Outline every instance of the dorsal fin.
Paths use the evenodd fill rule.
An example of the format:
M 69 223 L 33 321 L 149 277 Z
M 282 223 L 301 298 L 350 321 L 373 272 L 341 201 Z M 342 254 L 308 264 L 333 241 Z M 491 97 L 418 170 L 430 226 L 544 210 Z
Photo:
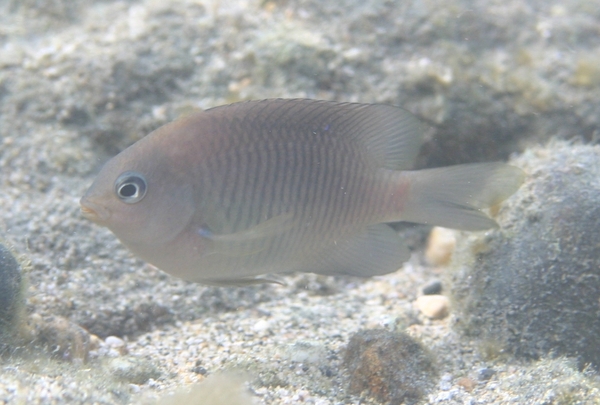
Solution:
M 212 115 L 218 116 L 222 114 L 229 119 L 235 117 L 246 126 L 256 124 L 263 130 L 269 130 L 283 128 L 295 131 L 310 131 L 316 134 L 350 137 L 365 144 L 368 152 L 368 157 L 372 159 L 377 166 L 395 170 L 412 168 L 415 159 L 421 147 L 424 124 L 410 112 L 398 107 L 375 104 L 341 103 L 329 101 L 302 99 L 268 99 L 266 100 L 242 102 L 206 110 Z
M 378 162 L 379 166 L 394 170 L 402 170 L 411 169 L 422 145 L 424 125 L 418 118 L 406 110 L 397 107 L 373 104 L 361 106 L 354 117 L 350 119 L 349 125 L 358 134 L 365 137 L 368 148 L 374 159 Z

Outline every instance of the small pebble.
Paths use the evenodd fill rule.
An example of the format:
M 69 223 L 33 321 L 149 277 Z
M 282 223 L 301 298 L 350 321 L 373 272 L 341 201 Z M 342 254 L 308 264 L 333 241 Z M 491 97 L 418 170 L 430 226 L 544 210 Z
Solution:
M 481 381 L 486 381 L 490 380 L 495 373 L 495 370 L 491 368 L 481 368 L 478 372 L 478 379 Z
M 191 370 L 193 373 L 201 375 L 205 375 L 209 372 L 204 367 L 200 366 L 196 366 L 191 369 Z
M 270 322 L 264 319 L 260 319 L 253 325 L 252 330 L 258 333 L 263 333 L 271 329 L 271 325 Z
M 123 355 L 127 354 L 128 352 L 126 344 L 123 340 L 115 336 L 108 336 L 105 340 L 105 344 L 120 354 Z
M 462 377 L 457 380 L 457 385 L 458 385 L 462 387 L 468 392 L 472 392 L 475 387 L 476 387 L 477 383 L 473 379 L 466 377 Z
M 446 317 L 449 313 L 449 300 L 446 296 L 440 295 L 425 295 L 417 298 L 416 305 L 419 311 L 429 318 L 434 319 L 442 319 Z
M 425 256 L 429 264 L 436 266 L 443 266 L 448 264 L 454 251 L 456 244 L 455 232 L 449 229 L 440 227 L 433 227 L 429 236 Z
M 439 280 L 432 280 L 422 288 L 422 293 L 425 295 L 437 295 L 441 293 L 442 291 L 442 282 Z

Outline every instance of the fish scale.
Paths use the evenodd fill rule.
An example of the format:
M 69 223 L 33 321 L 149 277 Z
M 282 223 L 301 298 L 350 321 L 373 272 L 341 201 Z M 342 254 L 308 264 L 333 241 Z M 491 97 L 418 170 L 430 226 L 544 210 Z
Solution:
M 272 177 L 264 177 L 254 171 L 246 171 L 243 177 L 238 174 L 240 167 L 251 168 L 260 167 L 249 159 L 257 157 L 251 152 L 239 153 L 244 148 L 236 148 L 234 160 L 223 159 L 220 170 L 215 164 L 215 171 L 226 170 L 224 183 L 232 185 L 226 189 L 228 193 L 220 195 L 219 205 L 229 205 L 227 218 L 231 218 L 232 225 L 230 229 L 234 231 L 252 225 L 246 220 L 250 217 L 261 218 L 250 214 L 242 206 L 252 206 L 254 202 L 264 207 L 262 218 L 265 219 L 284 212 L 288 209 L 295 210 L 294 201 L 301 207 L 311 206 L 317 200 L 324 200 L 324 208 L 335 207 L 343 218 L 349 217 L 348 207 L 341 200 L 351 203 L 352 200 L 342 198 L 343 193 L 332 192 L 332 190 L 343 189 L 345 184 L 332 184 L 336 177 L 325 175 L 330 172 L 344 173 L 350 178 L 346 183 L 353 184 L 360 166 L 356 165 L 360 159 L 354 151 L 345 150 L 334 144 L 323 144 L 321 149 L 328 154 L 328 160 L 322 155 L 319 160 L 327 162 L 326 170 L 315 173 L 309 169 L 313 165 L 294 164 L 294 160 L 302 161 L 314 154 L 312 150 L 305 156 L 303 149 L 296 146 L 314 144 L 315 133 L 310 129 L 296 130 L 294 141 L 290 143 L 288 133 L 294 132 L 285 126 L 262 131 L 250 144 L 256 149 L 266 151 L 262 157 L 263 161 L 272 164 L 266 170 Z M 306 198 L 313 196 L 313 201 L 308 202 L 292 197 L 292 191 L 302 187 L 290 181 L 293 173 L 304 173 L 303 185 L 307 186 L 312 181 L 311 193 L 306 192 Z M 238 125 L 231 125 L 229 129 L 224 125 L 218 126 L 230 136 L 244 138 L 248 134 Z M 253 180 L 260 183 L 259 202 L 255 202 L 251 197 L 254 190 L 248 190 L 247 186 Z M 329 190 L 326 194 L 317 197 L 316 193 L 323 190 Z M 264 120 L 274 119 L 269 115 L 265 115 Z M 329 201 L 332 197 L 337 197 L 338 201 Z M 324 213 L 325 218 L 335 218 Z M 227 151 L 232 150 L 226 145 L 224 149 Z M 214 159 L 220 159 L 217 153 Z M 332 157 L 333 150 L 338 150 Z M 329 141 L 336 140 L 329 137 Z M 344 188 L 348 189 L 348 184 Z
M 257 170 L 244 172 L 244 177 L 236 175 L 240 167 L 260 168 L 251 160 L 258 158 L 254 153 L 236 154 L 235 161 L 221 160 L 222 169 L 235 167 L 234 170 L 226 172 L 224 182 L 234 184 L 230 189 L 232 194 L 222 196 L 219 203 L 226 208 L 226 218 L 231 224 L 226 230 L 233 232 L 254 225 L 252 218 L 268 219 L 274 216 L 290 211 L 297 213 L 298 221 L 304 221 L 308 213 L 301 208 L 312 207 L 323 209 L 312 209 L 310 215 L 319 228 L 312 228 L 313 232 L 326 233 L 339 225 L 330 223 L 333 218 L 342 217 L 336 222 L 344 222 L 346 217 L 351 216 L 351 206 L 340 200 L 352 203 L 351 199 L 342 197 L 343 192 L 331 192 L 321 193 L 322 190 L 340 190 L 344 188 L 344 184 L 332 184 L 337 178 L 325 175 L 335 170 L 336 166 L 343 166 L 348 163 L 347 151 L 340 151 L 342 160 L 336 164 L 336 159 L 327 159 L 321 155 L 318 160 L 326 162 L 326 170 L 307 170 L 316 167 L 309 159 L 316 155 L 311 149 L 297 148 L 296 146 L 310 145 L 310 139 L 303 139 L 293 142 L 285 141 L 284 134 L 272 133 L 261 141 L 274 147 L 265 146 L 262 161 L 266 163 L 264 171 L 271 175 L 265 178 Z M 288 245 L 286 238 L 306 239 L 307 235 L 303 235 L 312 227 L 302 227 L 305 231 L 301 234 L 284 234 L 285 238 L 278 238 L 278 245 Z M 358 172 L 351 167 L 343 171 L 350 177 Z M 334 217 L 330 211 L 335 208 L 339 214 Z M 259 212 L 251 211 L 253 207 L 259 207 Z M 256 182 L 252 187 L 248 187 L 252 180 Z M 351 183 L 356 179 L 351 177 L 347 182 Z M 297 194 L 297 190 L 304 190 L 303 194 Z M 254 186 L 261 191 L 255 194 Z M 323 152 L 327 151 L 327 145 L 324 145 Z M 318 206 L 315 201 L 323 201 Z M 354 200 L 355 205 L 361 201 Z M 227 174 L 236 178 L 231 179 Z M 216 154 L 215 159 L 220 160 Z
M 408 170 L 419 152 L 424 125 L 409 112 L 393 106 L 333 102 L 302 99 L 272 99 L 231 104 L 196 113 L 161 127 L 107 162 L 81 201 L 82 211 L 86 217 L 108 228 L 137 255 L 173 275 L 192 281 L 221 285 L 242 285 L 265 281 L 265 274 L 295 271 L 362 276 L 384 274 L 397 270 L 410 255 L 400 236 L 385 223 L 400 221 L 420 222 L 468 230 L 482 230 L 495 226 L 495 222 L 480 210 L 504 200 L 517 190 L 523 179 L 523 173 L 517 168 L 500 163 L 487 163 L 414 171 Z

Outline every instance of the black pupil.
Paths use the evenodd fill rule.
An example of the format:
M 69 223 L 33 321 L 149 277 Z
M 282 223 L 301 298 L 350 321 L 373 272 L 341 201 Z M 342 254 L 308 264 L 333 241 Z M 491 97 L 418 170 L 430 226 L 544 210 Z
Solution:
M 122 186 L 119 191 L 121 196 L 124 197 L 131 197 L 137 194 L 137 186 L 134 184 L 130 183 Z

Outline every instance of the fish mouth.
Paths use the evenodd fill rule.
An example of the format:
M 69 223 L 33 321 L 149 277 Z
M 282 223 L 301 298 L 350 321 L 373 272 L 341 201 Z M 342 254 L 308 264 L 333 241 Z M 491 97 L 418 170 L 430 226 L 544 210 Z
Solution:
M 83 216 L 88 219 L 96 223 L 101 224 L 107 221 L 109 217 L 109 213 L 106 209 L 99 205 L 94 203 L 83 197 L 80 201 L 80 210 Z

